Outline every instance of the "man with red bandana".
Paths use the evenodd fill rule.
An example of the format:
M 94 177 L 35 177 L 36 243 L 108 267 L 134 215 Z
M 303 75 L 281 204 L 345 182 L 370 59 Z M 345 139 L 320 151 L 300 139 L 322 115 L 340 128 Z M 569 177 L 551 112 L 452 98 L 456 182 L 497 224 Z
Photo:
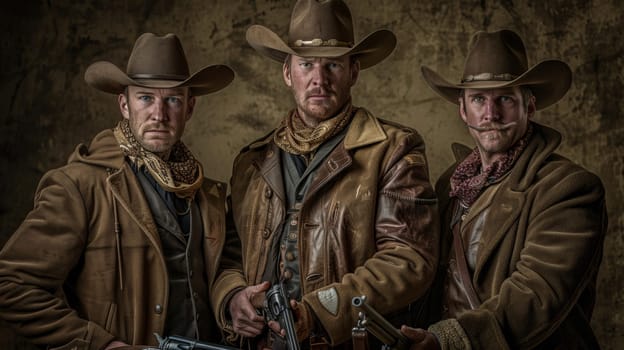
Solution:
M 561 141 L 561 133 L 533 121 L 536 112 L 555 103 L 564 96 L 571 84 L 571 70 L 564 62 L 556 60 L 543 61 L 529 69 L 524 43 L 517 34 L 507 29 L 495 32 L 477 32 L 472 39 L 460 84 L 450 83 L 428 68 L 421 68 L 424 78 L 433 90 L 449 101 L 459 105 L 459 114 L 476 144 L 473 150 L 457 145 L 453 146 L 457 161 L 439 180 L 436 187 L 440 202 L 442 241 L 439 273 L 432 295 L 441 298 L 429 304 L 438 308 L 437 321 L 426 330 L 403 327 L 402 331 L 414 341 L 411 349 L 593 349 L 600 348 L 589 324 L 595 297 L 595 286 L 607 223 L 604 188 L 598 177 L 555 152 Z

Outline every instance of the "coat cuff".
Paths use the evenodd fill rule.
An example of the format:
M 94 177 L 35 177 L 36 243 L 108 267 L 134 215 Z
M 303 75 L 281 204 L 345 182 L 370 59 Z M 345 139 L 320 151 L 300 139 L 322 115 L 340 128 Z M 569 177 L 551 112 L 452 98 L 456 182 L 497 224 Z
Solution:
M 239 272 L 223 272 L 211 288 L 211 293 L 210 298 L 212 307 L 214 311 L 218 325 L 223 329 L 228 323 L 229 316 L 227 310 L 229 301 L 235 293 L 247 287 L 244 277 Z
M 436 336 L 442 350 L 471 350 L 472 348 L 469 338 L 459 323 L 456 319 L 448 319 L 436 323 L 428 327 L 428 330 Z
M 221 309 L 219 311 L 219 322 L 223 331 L 223 335 L 227 343 L 235 345 L 240 345 L 241 337 L 234 331 L 232 322 L 228 307 L 231 300 L 234 295 L 245 288 L 242 285 L 233 289 L 228 293 L 226 295 L 223 301 Z

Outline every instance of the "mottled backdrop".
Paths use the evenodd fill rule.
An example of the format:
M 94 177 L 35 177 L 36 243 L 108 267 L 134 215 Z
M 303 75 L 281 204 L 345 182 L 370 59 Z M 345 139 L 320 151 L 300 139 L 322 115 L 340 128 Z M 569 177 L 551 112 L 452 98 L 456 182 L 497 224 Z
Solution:
M 2 35 L 0 51 L 0 194 L 0 246 L 6 241 L 32 206 L 32 197 L 39 178 L 46 170 L 63 164 L 77 143 L 87 141 L 101 129 L 112 127 L 120 117 L 115 97 L 90 88 L 82 81 L 85 68 L 95 60 L 107 60 L 124 67 L 134 41 L 141 32 L 178 33 L 184 45 L 193 71 L 206 64 L 227 63 L 237 72 L 235 82 L 223 91 L 201 98 L 184 140 L 203 163 L 208 176 L 228 181 L 231 163 L 241 146 L 269 132 L 293 104 L 282 81 L 280 65 L 256 54 L 246 43 L 243 33 L 250 24 L 264 24 L 284 36 L 293 0 L 100 1 L 21 1 L 2 1 L 0 8 L 0 27 Z M 419 66 L 426 65 L 453 79 L 459 78 L 470 34 L 477 30 L 513 29 L 524 36 L 531 63 L 548 58 L 561 58 L 569 63 L 574 73 L 573 87 L 559 104 L 538 113 L 537 120 L 560 130 L 564 135 L 561 152 L 600 176 L 606 185 L 610 224 L 598 286 L 598 299 L 592 323 L 604 349 L 615 349 L 624 342 L 624 279 L 622 275 L 624 260 L 623 228 L 624 224 L 624 129 L 621 112 L 624 108 L 624 40 L 624 5 L 621 0 L 496 1 L 386 0 L 347 0 L 356 19 L 356 33 L 359 37 L 378 28 L 392 29 L 398 37 L 398 46 L 392 55 L 381 64 L 362 72 L 354 91 L 354 104 L 368 107 L 375 115 L 417 128 L 427 142 L 431 176 L 434 180 L 451 161 L 450 142 L 470 142 L 469 136 L 459 121 L 455 107 L 439 98 L 426 86 L 420 75 Z M 34 349 L 0 323 L 0 350 Z

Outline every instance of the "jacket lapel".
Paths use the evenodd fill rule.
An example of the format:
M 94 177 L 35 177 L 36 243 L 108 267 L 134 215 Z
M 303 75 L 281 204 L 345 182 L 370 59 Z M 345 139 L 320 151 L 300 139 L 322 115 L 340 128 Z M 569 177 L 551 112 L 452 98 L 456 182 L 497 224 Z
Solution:
M 510 229 L 520 214 L 525 200 L 525 196 L 524 192 L 517 192 L 513 191 L 504 183 L 501 188 L 494 194 L 493 202 L 496 203 L 496 208 L 491 209 L 486 219 L 485 230 L 482 238 L 487 243 L 481 247 L 482 252 L 478 255 L 478 258 L 475 269 L 475 278 L 478 278 L 480 271 L 492 254 L 495 249 L 508 234 Z
M 205 251 L 204 259 L 210 280 L 215 279 L 217 267 L 213 262 L 219 260 L 213 257 L 220 256 L 224 241 L 221 236 L 225 229 L 225 192 L 224 185 L 218 182 L 213 182 L 212 180 L 204 179 L 201 189 L 197 194 L 199 207 L 201 211 L 201 216 L 204 238 L 203 242 Z
M 341 143 L 330 153 L 324 163 L 320 165 L 313 178 L 309 188 L 306 194 L 306 199 L 312 196 L 327 183 L 338 175 L 352 163 L 352 159 L 350 155 L 346 150 L 343 143 Z
M 125 210 L 127 215 L 137 224 L 148 238 L 159 254 L 162 254 L 157 228 L 152 217 L 149 206 L 142 193 L 141 186 L 133 172 L 130 168 L 128 164 L 124 164 L 120 170 L 110 175 L 107 180 L 110 186 L 114 197 L 120 205 L 120 209 Z
M 286 198 L 279 154 L 280 151 L 278 147 L 275 143 L 272 142 L 267 144 L 267 150 L 264 158 L 259 161 L 253 161 L 258 168 L 264 179 L 271 189 L 280 199 L 283 204 Z
M 338 176 L 354 162 L 349 151 L 355 149 L 377 143 L 387 139 L 387 136 L 376 118 L 375 118 L 363 108 L 358 108 L 349 126 L 343 141 L 328 155 L 325 161 L 319 167 L 314 177 L 306 194 L 306 198 L 310 198 L 326 184 Z

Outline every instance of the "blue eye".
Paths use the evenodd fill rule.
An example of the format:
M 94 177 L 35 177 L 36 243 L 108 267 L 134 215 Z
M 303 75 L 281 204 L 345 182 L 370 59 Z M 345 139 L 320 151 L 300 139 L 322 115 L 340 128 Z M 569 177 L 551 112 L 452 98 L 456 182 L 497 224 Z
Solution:
M 499 103 L 501 104 L 512 105 L 515 103 L 516 99 L 512 96 L 507 95 L 503 95 L 499 97 Z
M 140 100 L 144 102 L 148 102 L 152 101 L 153 97 L 148 95 L 141 95 L 137 98 Z
M 174 96 L 170 97 L 168 97 L 165 99 L 166 103 L 167 103 L 174 106 L 178 106 L 182 105 L 182 99 L 178 97 Z
M 472 99 L 473 102 L 479 103 L 483 103 L 485 100 L 486 99 L 482 96 L 474 96 Z

